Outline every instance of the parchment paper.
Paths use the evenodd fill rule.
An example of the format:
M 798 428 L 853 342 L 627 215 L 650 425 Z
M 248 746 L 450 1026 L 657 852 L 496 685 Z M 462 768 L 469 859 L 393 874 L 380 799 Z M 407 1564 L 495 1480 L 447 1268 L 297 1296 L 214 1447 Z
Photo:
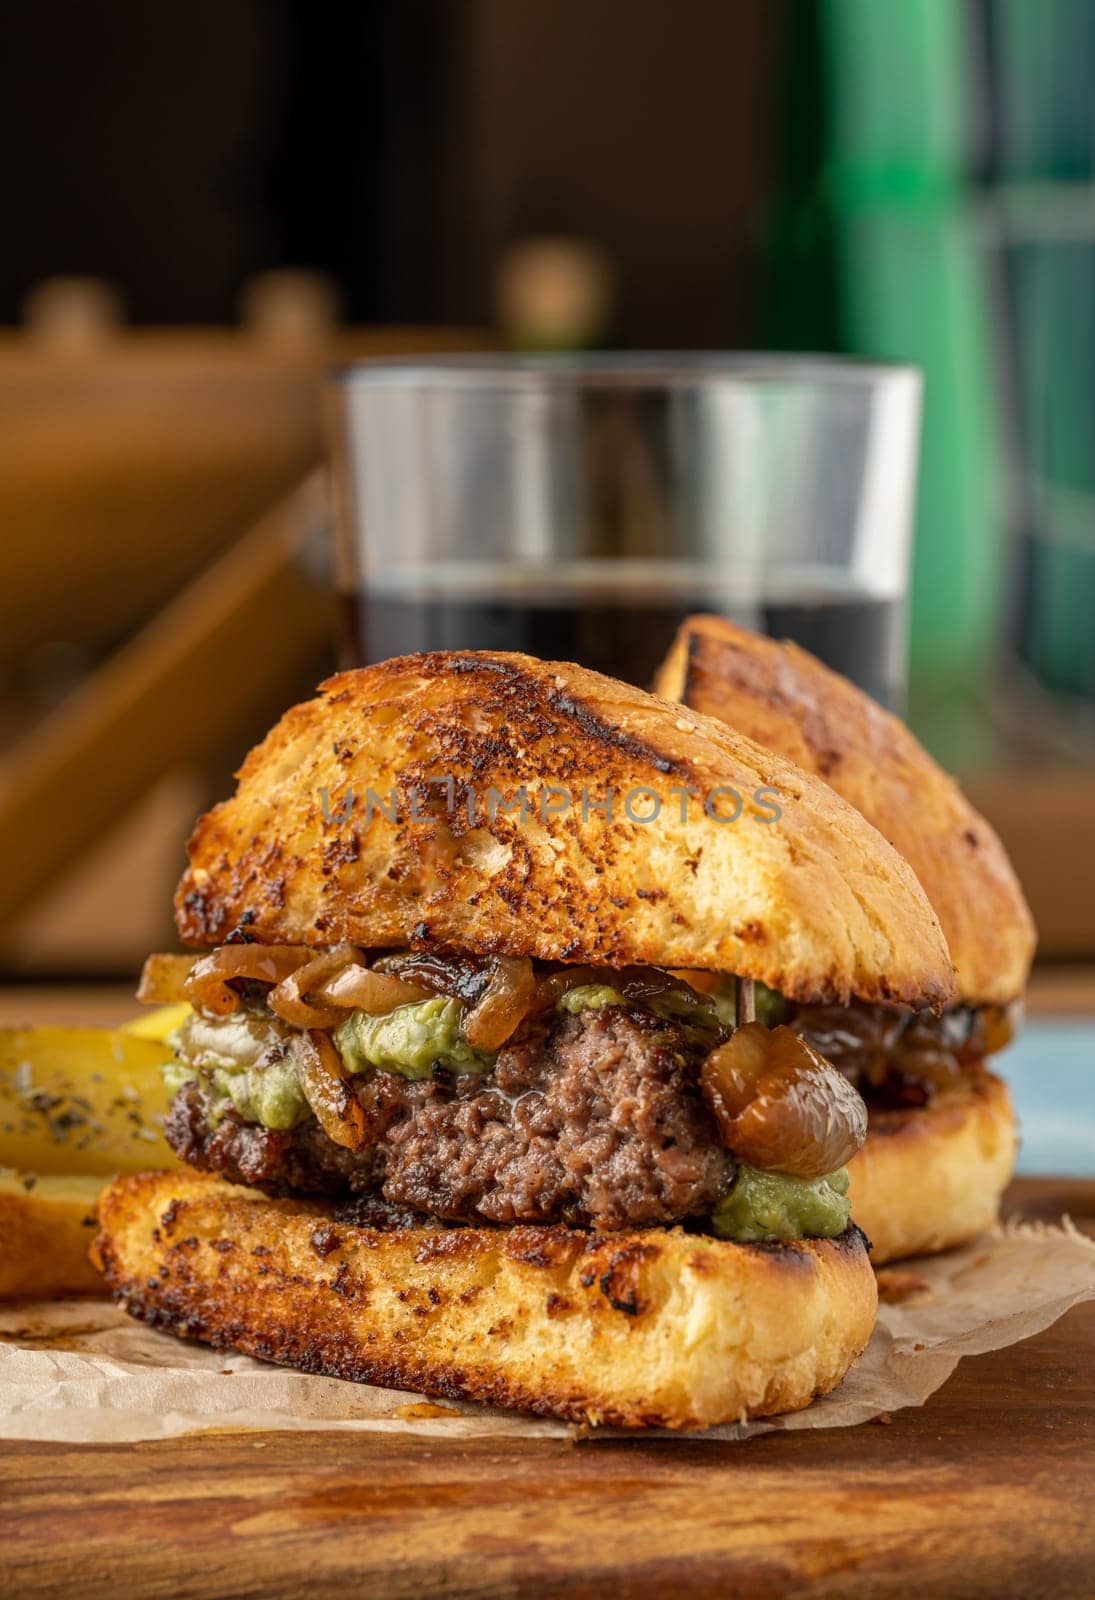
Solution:
M 306 1375 L 191 1344 L 147 1329 L 107 1303 L 90 1300 L 0 1306 L 0 1437 L 71 1442 L 114 1442 L 156 1439 L 210 1429 L 328 1429 L 409 1432 L 443 1437 L 570 1437 L 590 1431 L 466 1405 L 433 1403 L 406 1393 Z M 1044 1329 L 1075 1304 L 1095 1298 L 1095 1242 L 1079 1234 L 1066 1219 L 1060 1228 L 1021 1224 L 1001 1228 L 959 1251 L 882 1271 L 880 1318 L 870 1344 L 839 1390 L 803 1411 L 783 1418 L 719 1427 L 687 1438 L 742 1439 L 770 1430 L 849 1426 L 923 1402 L 948 1379 L 961 1357 L 1011 1345 Z

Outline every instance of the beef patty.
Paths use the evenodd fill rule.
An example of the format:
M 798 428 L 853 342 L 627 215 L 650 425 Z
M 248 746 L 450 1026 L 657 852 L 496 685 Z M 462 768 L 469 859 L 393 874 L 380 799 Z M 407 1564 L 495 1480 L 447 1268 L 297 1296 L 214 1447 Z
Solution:
M 313 1120 L 288 1133 L 245 1123 L 232 1111 L 210 1130 L 205 1095 L 196 1083 L 183 1086 L 168 1113 L 166 1135 L 178 1154 L 191 1165 L 276 1194 L 299 1192 L 337 1196 L 375 1196 L 387 1205 L 448 1219 L 495 1223 L 548 1222 L 615 1230 L 709 1214 L 728 1188 L 735 1169 L 698 1089 L 698 1067 L 705 1051 L 685 1029 L 637 1009 L 613 1005 L 556 1019 L 552 1026 L 501 1050 L 491 1074 L 416 1081 L 378 1070 L 354 1081 L 366 1119 L 366 1145 L 354 1152 L 333 1144 Z

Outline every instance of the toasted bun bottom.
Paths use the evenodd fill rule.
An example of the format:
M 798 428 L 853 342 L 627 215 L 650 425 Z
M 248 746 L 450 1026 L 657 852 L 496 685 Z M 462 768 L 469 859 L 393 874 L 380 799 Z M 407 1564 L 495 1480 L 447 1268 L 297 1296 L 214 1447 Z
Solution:
M 837 1385 L 869 1338 L 877 1308 L 876 1286 L 863 1239 L 854 1227 L 840 1238 L 766 1246 L 742 1246 L 669 1229 L 599 1236 L 553 1227 L 379 1231 L 331 1221 L 321 1204 L 268 1198 L 194 1173 L 173 1172 L 121 1178 L 102 1196 L 96 1256 L 114 1293 L 136 1317 L 170 1331 L 316 1373 L 590 1423 L 691 1428 L 800 1408 Z
M 1006 1085 L 982 1066 L 963 1073 L 961 1083 L 923 1109 L 871 1113 L 868 1140 L 848 1166 L 852 1215 L 871 1241 L 871 1258 L 875 1265 L 906 1256 L 939 1251 L 965 1242 L 996 1222 L 1001 1195 L 1012 1175 L 1018 1141 L 1015 1119 Z

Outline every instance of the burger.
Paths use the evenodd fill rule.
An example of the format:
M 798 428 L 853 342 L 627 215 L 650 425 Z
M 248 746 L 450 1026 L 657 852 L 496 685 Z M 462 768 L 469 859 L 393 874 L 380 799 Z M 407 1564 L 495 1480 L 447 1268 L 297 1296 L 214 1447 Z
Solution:
M 848 1167 L 854 1216 L 872 1240 L 875 1263 L 956 1246 L 994 1223 L 1018 1146 L 1015 1121 L 1006 1086 L 984 1063 L 1011 1039 L 1034 951 L 1035 930 L 1023 893 L 997 835 L 900 721 L 801 648 L 757 636 L 721 618 L 697 615 L 684 621 L 656 680 L 658 692 L 716 718 L 820 778 L 860 812 L 908 860 L 939 918 L 957 972 L 955 1001 L 935 1015 L 892 997 L 853 996 L 849 1003 L 803 999 L 776 982 L 757 1001 L 760 1015 L 789 1027 L 855 1084 L 869 1106 L 869 1138 Z
M 866 1135 L 861 1097 L 803 1036 L 752 1017 L 756 984 L 805 1004 L 940 1006 L 952 997 L 953 971 L 937 921 L 907 864 L 829 787 L 720 723 L 577 667 L 508 654 L 436 652 L 337 675 L 285 716 L 242 765 L 236 794 L 197 822 L 176 901 L 178 933 L 192 953 L 149 958 L 141 998 L 192 1004 L 174 1038 L 167 1137 L 191 1170 L 119 1179 L 101 1202 L 96 1257 L 114 1293 L 135 1316 L 176 1333 L 315 1372 L 593 1423 L 689 1427 L 798 1408 L 837 1385 L 871 1333 L 877 1297 L 864 1237 L 850 1219 L 845 1168 Z

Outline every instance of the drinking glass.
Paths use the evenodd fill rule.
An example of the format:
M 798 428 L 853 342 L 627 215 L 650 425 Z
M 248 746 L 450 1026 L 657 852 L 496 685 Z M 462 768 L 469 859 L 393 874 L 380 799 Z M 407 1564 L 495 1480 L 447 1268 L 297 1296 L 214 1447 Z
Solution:
M 336 500 L 336 577 L 345 608 L 347 657 L 354 665 L 417 650 L 476 648 L 522 650 L 546 658 L 574 660 L 640 685 L 648 684 L 681 619 L 693 611 L 721 612 L 749 628 L 799 642 L 890 706 L 900 706 L 904 694 L 909 543 L 918 446 L 920 379 L 912 368 L 764 355 L 582 355 L 571 356 L 473 356 L 363 362 L 338 374 L 332 387 L 332 458 Z

